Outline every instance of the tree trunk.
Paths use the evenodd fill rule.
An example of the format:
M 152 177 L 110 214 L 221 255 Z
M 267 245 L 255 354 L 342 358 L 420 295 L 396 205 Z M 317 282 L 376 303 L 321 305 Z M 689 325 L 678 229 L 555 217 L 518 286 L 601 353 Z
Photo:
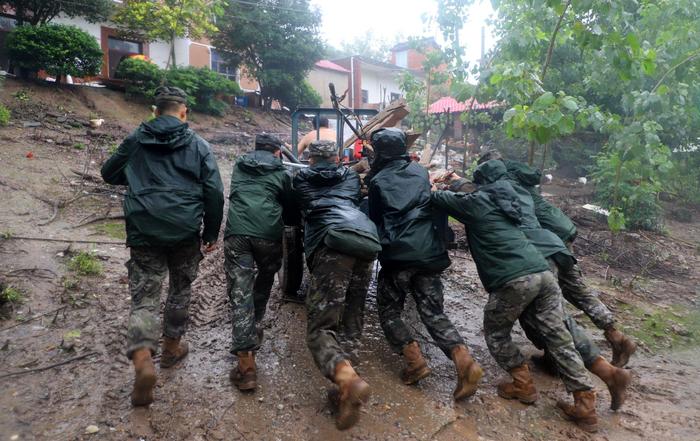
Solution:
M 170 65 L 166 67 L 170 67 L 174 68 L 177 67 L 176 57 L 175 50 L 175 37 L 174 34 L 171 38 L 170 45 Z

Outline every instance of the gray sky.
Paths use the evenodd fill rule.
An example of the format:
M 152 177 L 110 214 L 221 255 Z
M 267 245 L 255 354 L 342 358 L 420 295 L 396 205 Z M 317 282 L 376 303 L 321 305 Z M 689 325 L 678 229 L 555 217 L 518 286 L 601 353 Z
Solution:
M 399 36 L 405 38 L 413 36 L 422 37 L 435 37 L 439 44 L 443 43 L 439 30 L 436 24 L 424 21 L 435 15 L 436 9 L 436 2 L 432 0 L 311 0 L 312 4 L 318 7 L 323 15 L 322 32 L 324 38 L 332 46 L 339 47 L 344 40 L 351 41 L 369 31 L 376 38 L 392 42 Z M 486 25 L 485 21 L 493 12 L 490 1 L 480 1 L 471 8 L 468 20 L 459 37 L 465 46 L 468 61 L 475 62 L 480 58 L 480 38 L 481 26 Z M 487 51 L 492 45 L 494 41 L 487 26 L 485 43 Z

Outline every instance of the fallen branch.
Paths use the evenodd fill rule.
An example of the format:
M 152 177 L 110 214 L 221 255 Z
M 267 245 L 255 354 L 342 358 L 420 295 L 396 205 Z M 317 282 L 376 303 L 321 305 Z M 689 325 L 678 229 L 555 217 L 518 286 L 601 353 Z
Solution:
M 76 175 L 79 176 L 84 179 L 87 180 L 100 184 L 104 183 L 103 179 L 99 176 L 73 169 L 71 169 L 71 172 Z
M 106 220 L 122 220 L 125 218 L 123 214 L 122 215 L 102 216 L 93 219 L 85 222 L 83 222 L 73 227 L 74 228 L 78 228 L 84 226 L 101 221 Z
M 39 268 L 36 267 L 32 268 L 23 268 L 10 271 L 3 276 L 8 277 L 16 277 L 24 273 L 28 272 L 37 277 L 42 278 L 49 278 L 58 277 L 56 273 L 50 269 L 44 268 Z M 41 274 L 42 271 L 50 273 L 50 275 Z
M 39 226 L 44 226 L 49 224 L 54 221 L 58 214 L 59 208 L 59 202 L 55 201 L 54 201 L 52 205 L 53 211 L 51 216 L 48 220 L 39 222 L 36 224 Z
M 2 332 L 22 325 L 33 321 L 40 318 L 47 316 L 51 314 L 56 313 L 53 322 L 55 322 L 55 319 L 60 311 L 64 310 L 68 307 L 66 305 L 59 308 L 40 314 L 28 319 L 22 321 L 10 326 L 0 329 L 0 332 Z
M 8 240 L 26 240 L 37 241 L 58 242 L 73 243 L 96 244 L 104 244 L 121 245 L 125 245 L 125 242 L 110 241 L 92 240 L 78 240 L 66 239 L 44 238 L 35 237 L 19 236 L 11 236 L 3 239 Z
M 34 373 L 40 372 L 58 367 L 77 361 L 81 360 L 94 355 L 98 355 L 98 352 L 93 351 L 61 362 L 46 366 L 38 368 L 32 369 L 0 375 L 0 379 Z

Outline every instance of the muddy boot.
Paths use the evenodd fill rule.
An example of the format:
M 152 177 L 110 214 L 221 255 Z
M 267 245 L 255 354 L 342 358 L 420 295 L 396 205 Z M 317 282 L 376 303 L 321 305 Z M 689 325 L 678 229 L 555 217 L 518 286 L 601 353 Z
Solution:
M 415 384 L 420 380 L 428 376 L 431 372 L 422 354 L 419 346 L 417 342 L 413 341 L 403 348 L 402 352 L 406 362 L 406 368 L 402 371 L 401 376 L 402 381 L 407 385 Z
M 250 391 L 256 389 L 257 385 L 257 378 L 255 360 L 255 354 L 252 350 L 245 352 L 239 352 L 236 354 L 238 358 L 238 366 L 231 370 L 229 377 L 232 383 L 241 391 Z
M 360 378 L 347 360 L 344 360 L 337 364 L 335 368 L 334 382 L 338 385 L 339 393 L 338 413 L 336 419 L 336 427 L 340 430 L 345 430 L 354 426 L 359 419 L 361 406 L 368 401 L 370 394 L 370 387 L 365 381 Z
M 627 389 L 632 379 L 631 373 L 623 369 L 615 367 L 608 362 L 603 357 L 599 356 L 593 363 L 589 370 L 603 381 L 607 386 L 611 396 L 611 410 L 619 410 L 626 400 L 627 393 Z
M 558 369 L 554 360 L 549 353 L 545 349 L 543 355 L 532 355 L 531 359 L 533 363 L 539 370 L 552 376 L 558 376 Z
M 135 351 L 132 355 L 132 360 L 135 372 L 135 376 L 134 387 L 131 396 L 131 402 L 133 406 L 147 406 L 153 402 L 153 391 L 156 381 L 156 377 L 155 368 L 152 359 L 150 349 L 146 348 L 142 348 Z
M 479 380 L 483 377 L 483 371 L 478 363 L 472 357 L 465 346 L 460 345 L 453 348 L 451 352 L 451 356 L 456 368 L 458 379 L 456 388 L 453 394 L 455 400 L 460 400 L 474 395 L 477 389 Z
M 497 392 L 500 397 L 511 400 L 517 400 L 525 404 L 534 404 L 538 397 L 538 394 L 530 375 L 529 368 L 527 364 L 522 365 L 511 369 L 510 374 L 513 378 L 513 382 L 504 382 L 499 384 L 497 388 Z
M 596 404 L 596 394 L 594 390 L 589 390 L 585 391 L 577 391 L 573 393 L 574 399 L 574 406 L 560 400 L 556 405 L 563 410 L 567 417 L 573 421 L 583 430 L 587 432 L 597 432 L 598 428 L 598 423 L 595 406 Z
M 636 343 L 612 326 L 605 330 L 604 334 L 611 346 L 613 352 L 612 365 L 621 368 L 627 365 L 631 356 L 636 350 Z
M 188 355 L 189 349 L 187 342 L 181 342 L 180 338 L 175 339 L 167 337 L 163 337 L 160 365 L 161 368 L 168 368 L 172 367 Z

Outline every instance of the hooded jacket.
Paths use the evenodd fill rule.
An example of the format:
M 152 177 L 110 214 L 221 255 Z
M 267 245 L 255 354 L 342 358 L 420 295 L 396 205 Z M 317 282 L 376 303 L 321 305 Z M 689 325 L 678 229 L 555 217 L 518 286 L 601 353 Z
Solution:
M 275 157 L 273 153 L 263 150 L 257 150 L 243 156 L 237 160 L 232 173 L 230 190 L 227 222 L 225 236 L 236 235 L 242 235 L 255 237 L 277 242 L 281 242 L 284 226 L 283 216 L 290 214 L 293 198 L 291 180 L 291 176 L 286 170 L 280 158 Z
M 373 164 L 371 173 L 372 177 L 369 181 L 369 217 L 376 224 L 382 248 L 379 258 L 383 268 L 392 269 L 421 268 L 434 271 L 442 271 L 451 264 L 444 242 L 444 235 L 447 218 L 445 214 L 434 209 L 430 202 L 431 187 L 427 170 L 413 161 L 406 155 L 399 155 Z
M 184 241 L 199 240 L 202 223 L 205 224 L 200 239 L 206 243 L 216 241 L 223 216 L 223 187 L 216 161 L 207 142 L 190 130 L 187 124 L 172 116 L 164 115 L 142 125 L 123 141 L 116 152 L 102 165 L 101 174 L 106 183 L 117 185 L 128 185 L 123 207 L 126 220 L 127 246 L 171 246 Z
M 474 172 L 474 180 L 479 186 L 484 185 L 485 191 L 490 193 L 494 200 L 498 200 L 503 196 L 498 192 L 489 191 L 491 183 L 508 180 L 515 192 L 522 217 L 520 227 L 528 238 L 545 258 L 553 258 L 559 266 L 569 267 L 575 263 L 575 259 L 559 237 L 549 230 L 542 228 L 537 218 L 535 204 L 530 192 L 526 189 L 508 173 L 504 162 L 499 160 L 490 160 L 480 165 Z M 509 196 L 504 196 L 508 200 Z
M 354 171 L 341 165 L 324 162 L 320 162 L 310 167 L 302 170 L 293 178 L 293 184 L 296 203 L 302 213 L 304 221 L 304 246 L 307 260 L 311 257 L 318 246 L 322 243 L 330 229 L 348 231 L 378 243 L 376 227 L 368 217 L 357 208 L 362 198 L 359 175 Z
M 484 186 L 472 193 L 454 193 L 450 191 L 439 191 L 432 193 L 431 200 L 433 204 L 461 222 L 467 227 L 467 235 L 470 251 L 476 264 L 478 273 L 485 289 L 490 292 L 498 289 L 508 282 L 519 277 L 548 270 L 549 265 L 519 227 L 522 222 L 522 215 L 518 202 L 518 197 L 508 181 L 501 180 Z M 493 194 L 498 194 L 499 198 L 494 198 Z
M 525 164 L 515 161 L 507 160 L 503 160 L 511 179 L 517 181 L 530 193 L 535 205 L 535 212 L 538 220 L 542 227 L 554 233 L 565 243 L 574 240 L 577 234 L 577 230 L 575 225 L 570 218 L 565 215 L 561 210 L 550 203 L 541 196 L 536 186 L 540 184 L 541 180 L 541 171 Z

